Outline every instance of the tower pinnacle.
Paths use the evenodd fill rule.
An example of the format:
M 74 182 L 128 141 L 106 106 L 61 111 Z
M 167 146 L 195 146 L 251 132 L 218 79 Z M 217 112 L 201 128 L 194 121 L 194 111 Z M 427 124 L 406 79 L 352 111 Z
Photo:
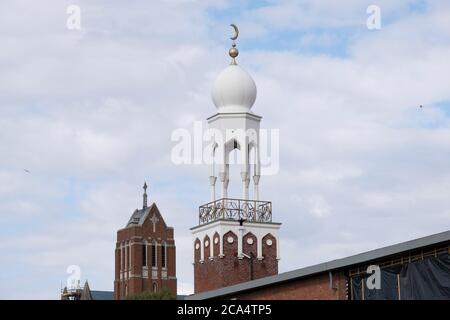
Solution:
M 144 191 L 143 198 L 143 209 L 147 208 L 147 186 L 146 182 L 144 182 L 144 186 L 143 187 Z

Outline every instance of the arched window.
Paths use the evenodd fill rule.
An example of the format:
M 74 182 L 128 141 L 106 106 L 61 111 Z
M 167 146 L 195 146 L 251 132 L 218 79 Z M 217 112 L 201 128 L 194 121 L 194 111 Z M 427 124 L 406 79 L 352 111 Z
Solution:
M 166 242 L 163 241 L 161 247 L 161 264 L 162 268 L 166 268 L 167 266 L 167 247 Z
M 152 267 L 157 267 L 157 242 L 154 240 L 153 239 L 152 246 Z

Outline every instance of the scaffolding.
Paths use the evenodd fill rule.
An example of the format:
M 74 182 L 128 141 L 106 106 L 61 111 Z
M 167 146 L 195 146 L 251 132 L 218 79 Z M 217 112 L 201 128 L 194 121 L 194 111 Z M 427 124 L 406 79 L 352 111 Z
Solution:
M 65 287 L 61 289 L 61 300 L 81 300 L 82 294 L 84 290 L 84 287 L 81 287 L 80 284 L 80 280 L 78 280 L 78 282 L 76 286 L 70 286 L 72 287 L 65 286 Z

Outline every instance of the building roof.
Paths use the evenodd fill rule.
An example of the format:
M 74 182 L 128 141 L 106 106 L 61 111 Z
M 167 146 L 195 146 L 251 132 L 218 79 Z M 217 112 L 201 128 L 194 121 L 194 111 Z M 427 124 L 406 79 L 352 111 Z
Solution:
M 92 297 L 90 288 L 87 279 L 84 286 L 84 287 L 81 294 L 80 300 L 92 300 Z
M 114 299 L 112 291 L 101 291 L 91 290 L 88 281 L 86 280 L 80 296 L 80 300 L 112 300 Z M 67 288 L 64 288 L 64 292 L 68 293 L 67 292 Z
M 142 225 L 146 218 L 150 212 L 153 206 L 155 206 L 154 202 L 150 207 L 148 207 L 141 209 L 137 209 L 134 211 L 127 224 L 127 227 L 131 225 Z
M 188 296 L 184 299 L 189 300 L 197 300 L 215 298 L 226 296 L 239 292 L 246 291 L 301 278 L 315 274 L 325 272 L 346 268 L 371 261 L 405 252 L 414 250 L 448 241 L 450 241 L 450 230 L 409 241 L 377 249 L 347 257 L 287 272 L 276 275 L 258 279 L 214 290 Z
M 136 209 L 131 216 L 125 228 L 127 228 L 133 226 L 142 226 L 149 216 L 152 215 L 151 219 L 156 218 L 155 223 L 157 222 L 161 222 L 164 226 L 164 227 L 169 229 L 173 229 L 173 227 L 167 226 L 164 219 L 161 214 L 156 204 L 152 203 L 151 205 L 142 209 Z
M 114 300 L 113 293 L 112 291 L 100 291 L 92 290 L 91 293 L 92 300 Z

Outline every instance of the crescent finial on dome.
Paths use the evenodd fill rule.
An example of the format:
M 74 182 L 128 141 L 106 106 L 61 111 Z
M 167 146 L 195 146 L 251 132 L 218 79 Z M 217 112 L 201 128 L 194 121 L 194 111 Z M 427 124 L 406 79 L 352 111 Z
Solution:
M 235 58 L 238 56 L 239 52 L 236 46 L 235 40 L 237 39 L 239 35 L 239 31 L 238 27 L 234 24 L 230 24 L 230 25 L 234 30 L 234 35 L 231 37 L 229 38 L 233 41 L 232 44 L 232 48 L 229 49 L 229 54 L 232 59 L 232 60 L 230 64 L 235 65 L 237 64 Z
M 256 85 L 251 76 L 236 63 L 235 59 L 238 55 L 238 50 L 234 41 L 239 36 L 239 31 L 235 24 L 231 24 L 235 32 L 230 39 L 233 41 L 232 46 L 229 51 L 229 54 L 232 59 L 231 63 L 220 73 L 214 82 L 211 92 L 212 99 L 219 113 L 249 113 L 256 99 L 257 93 Z

